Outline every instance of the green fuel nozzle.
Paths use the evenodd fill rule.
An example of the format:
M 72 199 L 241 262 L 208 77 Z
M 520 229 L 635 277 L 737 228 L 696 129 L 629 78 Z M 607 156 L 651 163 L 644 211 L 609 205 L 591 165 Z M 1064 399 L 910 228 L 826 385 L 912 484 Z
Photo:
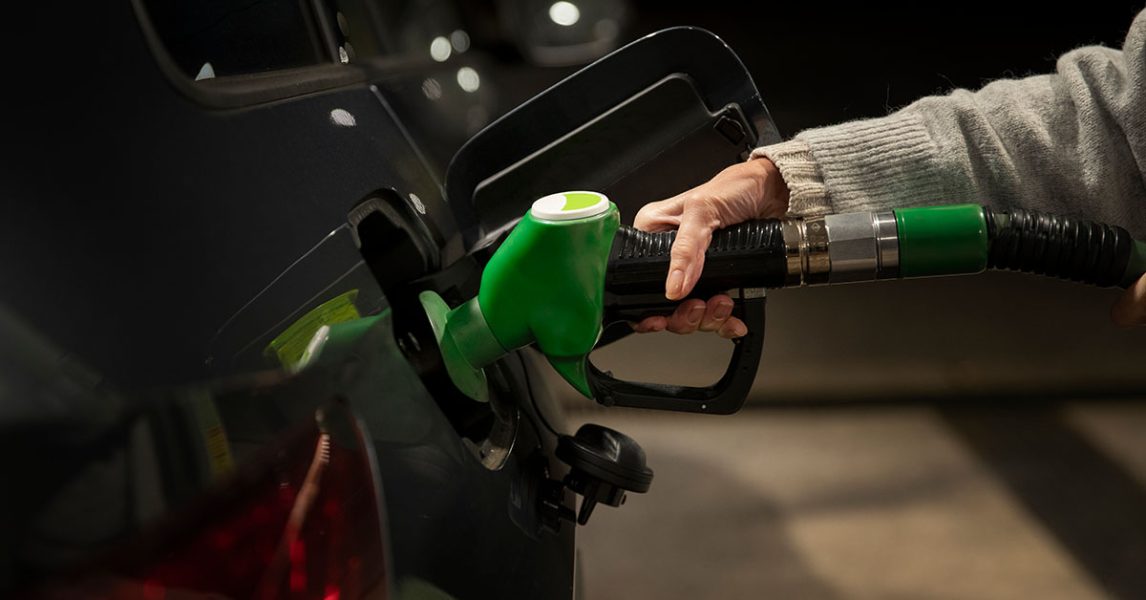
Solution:
M 488 397 L 483 369 L 511 350 L 535 343 L 557 372 L 582 394 L 591 396 L 585 360 L 596 344 L 602 329 L 605 273 L 614 236 L 620 224 L 618 208 L 603 195 L 592 192 L 567 192 L 547 196 L 536 201 L 487 264 L 483 272 L 478 296 L 451 310 L 434 292 L 422 292 L 420 299 L 431 320 L 448 373 L 460 390 L 481 402 Z
M 466 395 L 483 402 L 489 394 L 483 368 L 511 351 L 534 343 L 561 376 L 578 391 L 605 404 L 716 413 L 733 413 L 742 405 L 755 377 L 763 342 L 764 289 L 976 273 L 993 268 L 1035 273 L 1102 286 L 1129 285 L 1146 271 L 1146 244 L 1133 240 L 1123 228 L 1022 210 L 1000 212 L 971 204 L 927 207 L 748 222 L 715 232 L 706 254 L 704 272 L 693 293 L 699 297 L 731 292 L 737 302 L 737 314 L 749 326 L 749 334 L 737 341 L 726 375 L 711 388 L 691 388 L 619 381 L 593 367 L 587 357 L 600 340 L 604 325 L 672 312 L 675 305 L 662 296 L 675 232 L 649 233 L 621 226 L 617 208 L 605 196 L 592 192 L 565 192 L 538 199 L 485 266 L 478 296 L 452 309 L 432 291 L 420 294 L 451 380 Z

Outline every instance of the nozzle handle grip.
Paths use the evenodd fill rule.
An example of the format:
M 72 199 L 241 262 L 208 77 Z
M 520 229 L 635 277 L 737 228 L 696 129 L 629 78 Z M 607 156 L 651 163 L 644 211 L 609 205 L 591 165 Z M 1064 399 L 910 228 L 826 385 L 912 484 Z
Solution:
M 735 347 L 725 374 L 711 387 L 694 387 L 622 381 L 588 363 L 588 380 L 595 399 L 605 405 L 716 414 L 736 413 L 745 401 L 755 379 L 763 348 L 765 317 L 765 300 L 763 296 L 749 298 L 745 288 L 783 287 L 787 273 L 787 260 L 780 220 L 762 220 L 743 223 L 714 232 L 706 254 L 702 275 L 691 295 L 706 298 L 718 293 L 738 290 L 739 299 L 734 299 L 733 314 L 746 323 L 747 334 L 733 341 Z M 666 300 L 664 293 L 676 231 L 649 233 L 622 225 L 614 237 L 605 278 L 605 322 L 639 321 L 649 316 L 671 314 L 679 303 Z M 611 336 L 616 328 L 607 328 L 599 345 L 631 332 L 626 325 L 618 336 Z
M 766 288 L 783 287 L 787 273 L 787 258 L 780 220 L 770 219 L 746 222 L 715 231 L 705 255 L 705 262 L 694 295 L 707 297 L 719 291 L 741 287 Z M 671 248 L 676 236 L 676 231 L 649 233 L 627 226 L 621 226 L 615 235 L 609 258 L 605 282 L 606 292 L 619 296 L 659 293 L 663 296 L 671 258 Z
M 755 379 L 763 349 L 765 310 L 765 298 L 761 296 L 736 301 L 733 313 L 748 325 L 747 335 L 733 341 L 735 346 L 728 366 L 724 374 L 714 386 L 704 388 L 624 381 L 598 369 L 588 361 L 588 380 L 595 399 L 605 405 L 716 414 L 731 414 L 737 412 L 745 401 Z M 676 303 L 668 303 L 662 297 L 663 307 L 659 314 L 670 311 Z

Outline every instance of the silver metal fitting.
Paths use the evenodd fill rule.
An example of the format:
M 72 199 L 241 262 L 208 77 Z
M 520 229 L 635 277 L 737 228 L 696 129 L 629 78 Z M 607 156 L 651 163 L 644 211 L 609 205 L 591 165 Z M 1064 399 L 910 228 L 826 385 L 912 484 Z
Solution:
M 754 288 L 736 288 L 726 291 L 727 295 L 734 299 L 757 299 L 766 297 L 766 288 L 760 287 Z
M 803 257 L 804 275 L 804 285 L 817 285 L 829 283 L 829 278 L 832 266 L 829 250 L 830 242 L 824 217 L 809 217 L 804 220 L 805 246 L 806 250 Z
M 830 283 L 839 283 L 894 278 L 898 276 L 899 250 L 896 220 L 893 211 L 884 211 L 879 213 L 863 212 L 829 215 L 825 219 L 828 231 L 832 269 Z
M 897 224 L 894 212 L 890 211 L 875 212 L 874 218 L 879 264 L 877 275 L 877 279 L 893 279 L 899 277 L 899 245 Z
M 828 234 L 831 264 L 830 283 L 841 283 L 861 281 L 870 281 L 876 279 L 879 264 L 873 213 L 868 212 L 827 215 L 824 219 Z
M 878 212 L 860 212 L 784 220 L 781 229 L 785 244 L 787 263 L 787 286 L 802 286 L 896 278 L 899 272 L 899 253 L 896 221 L 893 211 Z
M 787 261 L 787 286 L 799 286 L 827 284 L 831 269 L 828 234 L 823 217 L 810 217 L 784 220 L 781 230 L 785 245 Z
M 781 224 L 781 231 L 785 246 L 787 273 L 785 285 L 791 287 L 804 285 L 803 274 L 803 256 L 805 252 L 804 233 L 804 224 L 802 219 L 796 218 L 794 219 L 785 219 Z

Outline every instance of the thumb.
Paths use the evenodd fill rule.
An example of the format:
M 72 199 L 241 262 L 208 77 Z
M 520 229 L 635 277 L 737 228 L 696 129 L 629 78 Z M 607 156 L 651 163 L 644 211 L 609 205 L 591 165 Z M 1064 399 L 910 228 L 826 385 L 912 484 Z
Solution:
M 699 278 L 704 264 L 705 253 L 711 240 L 713 231 L 719 226 L 719 220 L 715 212 L 706 204 L 685 204 L 679 227 L 671 251 L 669 273 L 666 283 L 666 297 L 670 300 L 679 300 L 689 295 Z
M 1124 326 L 1142 325 L 1146 324 L 1146 275 L 1143 275 L 1135 284 L 1125 291 L 1111 309 L 1111 317 L 1116 324 Z

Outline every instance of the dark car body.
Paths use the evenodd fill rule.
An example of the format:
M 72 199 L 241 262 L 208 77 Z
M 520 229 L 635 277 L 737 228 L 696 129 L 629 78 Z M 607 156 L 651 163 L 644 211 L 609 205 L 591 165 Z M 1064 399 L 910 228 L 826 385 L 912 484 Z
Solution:
M 217 422 L 229 437 L 231 461 L 238 466 L 312 416 L 316 408 L 336 397 L 346 398 L 368 417 L 387 518 L 384 528 L 361 536 L 386 536 L 387 584 L 395 589 L 414 578 L 458 596 L 569 597 L 573 583 L 573 529 L 544 533 L 519 510 L 547 435 L 523 417 L 512 457 L 497 471 L 488 470 L 436 405 L 390 337 L 370 368 L 356 376 L 277 377 L 263 352 L 284 327 L 331 298 L 356 290 L 352 304 L 361 315 L 387 314 L 387 301 L 357 246 L 347 214 L 371 196 L 419 203 L 445 229 L 451 222 L 435 169 L 390 107 L 369 67 L 317 64 L 201 89 L 174 65 L 142 2 L 70 8 L 65 40 L 84 49 L 85 74 L 28 90 L 13 101 L 26 125 L 8 129 L 4 144 L 10 157 L 4 178 L 7 215 L 2 221 L 6 372 L 3 589 L 57 581 L 64 574 L 83 576 L 86 562 L 160 526 L 187 519 L 186 529 L 203 525 L 181 511 L 215 488 L 219 476 L 192 451 L 200 430 L 183 405 L 218 407 Z M 401 85 L 403 68 L 420 82 L 438 70 L 452 76 L 458 65 L 436 65 L 427 59 L 383 71 Z M 507 368 L 506 392 L 529 398 L 521 358 Z M 447 260 L 456 259 L 461 249 L 447 228 L 440 244 Z M 116 565 L 140 565 L 163 558 L 126 552 Z M 119 566 L 100 566 L 93 572 L 142 572 Z M 151 468 L 130 458 L 148 454 Z

